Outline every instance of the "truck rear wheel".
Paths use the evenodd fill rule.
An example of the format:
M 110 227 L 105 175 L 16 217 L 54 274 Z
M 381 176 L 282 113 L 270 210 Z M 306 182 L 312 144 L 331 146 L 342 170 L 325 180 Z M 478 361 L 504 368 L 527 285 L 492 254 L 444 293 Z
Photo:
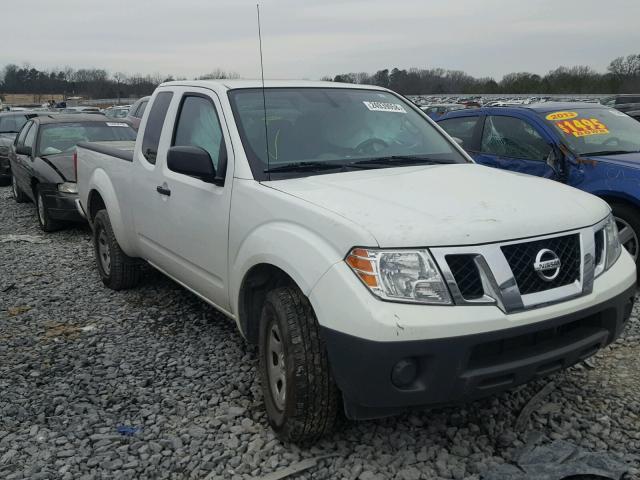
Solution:
M 114 290 L 120 290 L 134 287 L 139 283 L 141 276 L 141 265 L 139 261 L 126 255 L 120 247 L 115 236 L 106 210 L 99 210 L 94 219 L 93 240 L 97 267 L 104 285 Z
M 638 266 L 640 258 L 640 215 L 637 209 L 626 204 L 612 203 L 611 205 L 613 215 L 615 218 L 619 233 L 621 242 L 624 247 L 631 255 Z
M 259 336 L 260 374 L 266 410 L 270 426 L 282 440 L 296 442 L 312 441 L 332 430 L 336 421 L 340 396 L 330 370 L 327 353 L 314 312 L 306 297 L 296 287 L 283 287 L 272 290 L 267 294 L 262 311 Z

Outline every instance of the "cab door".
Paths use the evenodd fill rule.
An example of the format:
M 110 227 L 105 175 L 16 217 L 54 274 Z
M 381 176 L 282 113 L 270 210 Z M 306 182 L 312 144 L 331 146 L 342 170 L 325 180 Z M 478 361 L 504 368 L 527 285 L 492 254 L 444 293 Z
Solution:
M 485 116 L 478 152 L 474 154 L 474 159 L 481 164 L 497 168 L 548 178 L 557 179 L 557 171 L 552 167 L 559 157 L 559 153 L 554 146 L 553 142 L 544 130 L 527 119 L 513 115 L 497 114 L 493 114 Z
M 163 132 L 162 146 L 168 141 L 167 147 L 193 147 L 206 151 L 219 181 L 211 182 L 172 170 L 167 163 L 167 149 L 158 158 L 160 182 L 155 195 L 161 203 L 155 221 L 160 227 L 154 240 L 156 247 L 162 250 L 161 268 L 176 279 L 225 310 L 231 309 L 227 289 L 228 267 L 228 235 L 232 180 L 233 152 L 228 131 L 219 99 L 213 91 L 203 88 L 175 88 L 175 97 L 168 118 L 174 118 L 175 122 L 166 139 Z

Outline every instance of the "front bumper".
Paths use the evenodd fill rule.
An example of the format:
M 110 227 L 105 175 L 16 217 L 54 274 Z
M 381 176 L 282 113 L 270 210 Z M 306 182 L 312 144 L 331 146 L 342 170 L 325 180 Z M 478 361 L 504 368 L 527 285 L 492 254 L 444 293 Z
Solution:
M 75 222 L 81 222 L 85 221 L 78 211 L 76 205 L 77 194 L 59 192 L 57 189 L 48 189 L 43 192 L 44 203 L 51 218 L 57 220 Z
M 359 294 L 366 289 L 358 282 L 358 288 L 351 288 L 350 278 L 355 277 L 350 271 L 342 272 L 342 265 L 338 264 L 323 277 L 309 295 L 322 329 L 334 377 L 343 394 L 347 416 L 354 419 L 376 418 L 395 414 L 411 407 L 432 406 L 463 402 L 502 391 L 565 368 L 593 354 L 618 337 L 630 315 L 634 297 L 636 276 L 633 260 L 624 251 L 617 263 L 595 280 L 593 293 L 556 304 L 507 315 L 495 306 L 459 306 L 453 307 L 410 305 L 381 302 L 366 292 L 367 297 Z M 345 293 L 354 295 L 350 302 L 339 300 Z M 333 293 L 333 300 L 319 301 L 329 292 Z

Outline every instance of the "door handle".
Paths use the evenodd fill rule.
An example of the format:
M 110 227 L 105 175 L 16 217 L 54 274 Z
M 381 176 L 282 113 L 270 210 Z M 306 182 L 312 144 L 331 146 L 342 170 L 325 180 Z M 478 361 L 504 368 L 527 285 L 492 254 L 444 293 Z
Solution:
M 162 184 L 164 185 L 157 186 L 156 189 L 159 194 L 169 196 L 171 195 L 171 191 L 167 186 L 166 184 Z

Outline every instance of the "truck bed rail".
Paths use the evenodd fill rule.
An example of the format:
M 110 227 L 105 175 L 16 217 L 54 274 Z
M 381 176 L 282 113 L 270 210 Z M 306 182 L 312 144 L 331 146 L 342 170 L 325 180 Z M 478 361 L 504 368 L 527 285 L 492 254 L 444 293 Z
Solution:
M 133 150 L 125 150 L 117 148 L 89 142 L 81 142 L 76 145 L 82 148 L 100 153 L 118 158 L 129 162 L 133 162 Z

